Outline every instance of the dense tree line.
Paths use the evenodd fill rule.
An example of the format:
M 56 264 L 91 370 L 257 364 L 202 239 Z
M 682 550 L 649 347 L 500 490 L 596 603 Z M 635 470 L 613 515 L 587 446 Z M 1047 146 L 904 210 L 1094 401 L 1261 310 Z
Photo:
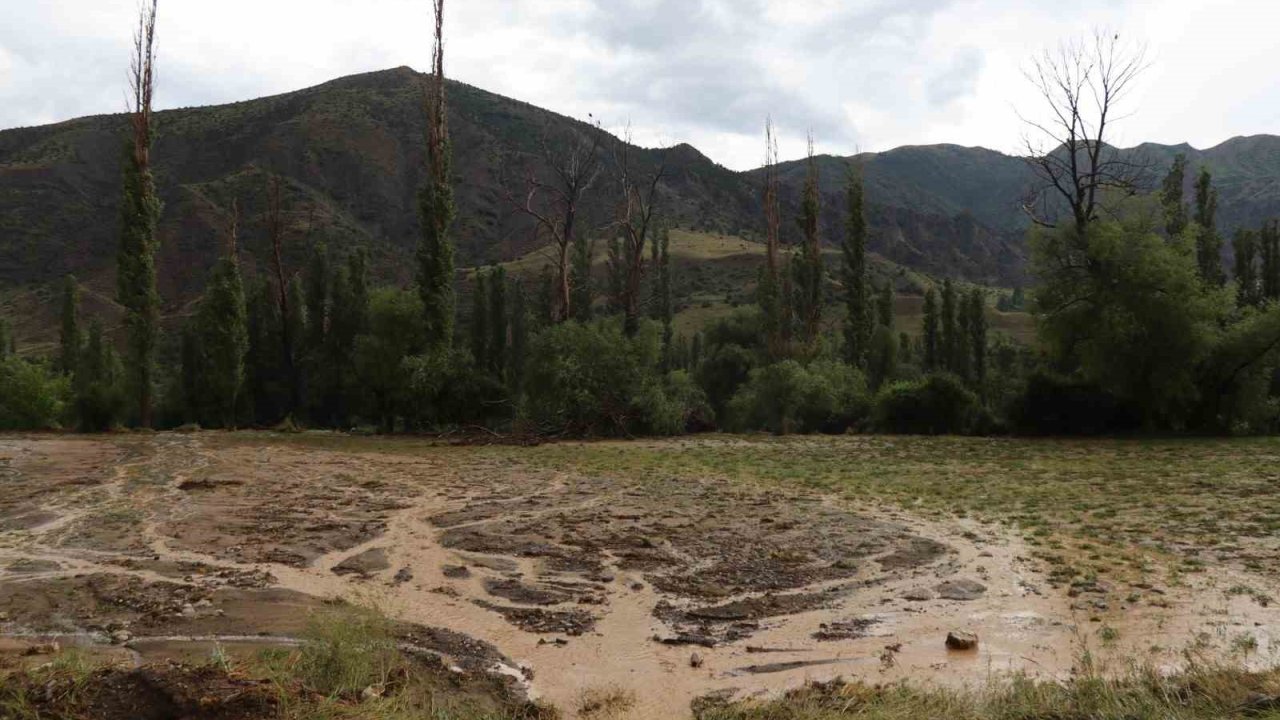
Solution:
M 795 218 L 783 218 L 774 127 L 767 121 L 761 202 L 764 251 L 753 303 L 693 332 L 677 328 L 671 231 L 664 218 L 663 165 L 643 166 L 595 125 L 572 137 L 547 137 L 542 144 L 549 175 L 527 177 L 528 195 L 512 209 L 530 216 L 550 253 L 542 274 L 510 273 L 502 264 L 457 271 L 454 259 L 453 153 L 446 118 L 441 0 L 437 0 L 432 72 L 424 83 L 427 148 L 413 286 L 375 286 L 369 253 L 334 241 L 314 243 L 300 269 L 286 268 L 291 192 L 283 178 L 268 172 L 260 218 L 241 218 L 238 202 L 229 203 L 219 254 L 197 307 L 162 336 L 155 274 L 156 226 L 162 211 L 150 172 L 155 5 L 144 7 L 136 40 L 129 140 L 125 156 L 117 296 L 125 312 L 119 334 L 84 318 L 77 280 L 68 276 L 61 294 L 60 343 L 49 359 L 18 354 L 9 324 L 0 317 L 0 429 L 74 427 L 90 432 L 120 426 L 286 427 L 361 428 L 385 432 L 457 429 L 565 435 L 673 434 L 712 429 L 782 433 L 872 431 L 925 433 L 1190 431 L 1269 432 L 1280 426 L 1280 222 L 1234 234 L 1232 273 L 1224 269 L 1212 172 L 1177 156 L 1160 186 L 1148 191 L 1137 169 L 1108 150 L 1104 121 L 1091 116 L 1078 89 L 1095 85 L 1103 119 L 1142 63 L 1118 55 L 1114 39 L 1099 38 L 1037 65 L 1045 96 L 1064 125 L 1055 150 L 1029 157 L 1044 182 L 1030 201 L 1033 287 L 1003 292 L 944 278 L 912 280 L 877 274 L 869 256 L 863 168 L 849 167 L 844 179 L 842 237 L 822 238 L 819 166 L 811 144 Z M 1024 347 L 991 330 L 992 313 L 1025 310 L 1036 315 L 1039 346 Z M 261 229 L 271 253 L 266 271 L 246 275 L 242 269 L 240 235 Z M 608 193 L 617 200 L 614 217 L 584 219 L 577 210 L 589 193 Z M 915 292 L 923 309 L 918 325 L 899 327 Z M 838 262 L 829 269 L 823 247 L 839 244 Z

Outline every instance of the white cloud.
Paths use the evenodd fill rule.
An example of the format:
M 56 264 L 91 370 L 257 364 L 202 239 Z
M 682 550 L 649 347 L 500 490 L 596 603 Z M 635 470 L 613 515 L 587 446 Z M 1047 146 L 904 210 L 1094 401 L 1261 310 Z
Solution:
M 631 120 L 638 142 L 689 142 L 731 168 L 753 167 L 761 161 L 763 117 L 771 113 L 780 126 L 784 157 L 801 154 L 805 132 L 814 131 L 820 151 L 842 153 L 932 142 L 951 142 L 1017 152 L 1022 129 L 1013 109 L 1034 108 L 1034 99 L 1019 70 L 1033 53 L 1062 39 L 1107 26 L 1148 42 L 1153 60 L 1119 140 L 1215 144 L 1233 135 L 1277 131 L 1280 99 L 1274 92 L 1275 27 L 1280 26 L 1280 4 L 1245 0 L 1076 0 L 655 0 L 451 0 L 448 5 L 448 71 L 452 77 L 579 118 L 591 113 L 616 128 Z M 426 0 L 240 0 L 162 0 L 160 11 L 160 104 L 166 107 L 227 102 L 314 85 L 342 75 L 402 65 L 428 65 L 430 6 Z M 136 0 L 5 0 L 5 21 L 0 27 L 0 128 L 120 110 Z

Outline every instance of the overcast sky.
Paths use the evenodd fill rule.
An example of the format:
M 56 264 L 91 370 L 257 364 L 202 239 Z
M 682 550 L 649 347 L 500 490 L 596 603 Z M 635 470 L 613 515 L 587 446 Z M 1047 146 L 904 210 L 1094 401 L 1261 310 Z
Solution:
M 1209 147 L 1236 135 L 1280 132 L 1280 2 L 1271 0 L 634 0 L 447 0 L 447 75 L 489 90 L 583 119 L 590 112 L 614 130 L 630 121 L 637 141 L 647 145 L 690 142 L 717 161 L 739 170 L 761 164 L 763 118 L 772 113 L 781 133 L 783 158 L 802 155 L 805 132 L 812 130 L 820 152 L 879 151 L 902 145 L 947 142 L 1017 152 L 1023 131 L 1015 110 L 1039 110 L 1021 71 L 1033 54 L 1064 39 L 1105 27 L 1147 44 L 1151 66 L 1130 101 L 1131 116 L 1113 137 L 1122 146 L 1151 141 Z M 160 0 L 158 107 L 216 104 L 294 90 L 348 74 L 405 65 L 425 70 L 429 64 L 430 0 Z M 40 124 L 124 109 L 125 78 L 136 0 L 0 0 L 0 128 Z

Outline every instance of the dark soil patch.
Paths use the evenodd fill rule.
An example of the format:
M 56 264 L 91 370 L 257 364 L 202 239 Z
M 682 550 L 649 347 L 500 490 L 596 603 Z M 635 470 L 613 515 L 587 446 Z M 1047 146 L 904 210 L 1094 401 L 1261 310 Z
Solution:
M 486 580 L 484 584 L 486 592 L 493 596 L 503 598 L 517 604 L 545 606 L 555 605 L 573 600 L 573 596 L 569 593 L 546 586 L 531 586 L 513 579 L 503 580 Z
M 597 619 L 594 615 L 579 609 L 557 611 L 529 608 L 517 608 L 498 605 L 480 600 L 474 600 L 474 604 L 498 613 L 512 624 L 528 632 L 542 634 L 562 634 L 572 636 L 580 636 L 594 629 Z
M 856 618 L 847 620 L 821 624 L 819 630 L 811 636 L 818 641 L 829 641 L 852 640 L 867 637 L 869 629 L 878 623 L 877 619 L 869 618 Z

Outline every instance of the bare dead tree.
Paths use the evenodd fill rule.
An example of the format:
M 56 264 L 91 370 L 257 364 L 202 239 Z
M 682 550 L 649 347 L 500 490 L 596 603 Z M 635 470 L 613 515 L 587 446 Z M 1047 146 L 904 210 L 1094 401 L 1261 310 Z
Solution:
M 131 59 L 129 75 L 129 83 L 132 96 L 130 112 L 134 159 L 137 167 L 147 169 L 150 165 L 150 152 L 153 135 L 152 119 L 153 113 L 152 109 L 156 76 L 155 69 L 155 40 L 158 0 L 152 0 L 149 5 L 144 5 L 139 11 L 139 24 L 134 36 L 134 53 Z
M 1039 179 L 1023 203 L 1024 210 L 1038 226 L 1056 227 L 1054 206 L 1062 202 L 1069 209 L 1076 233 L 1082 238 L 1089 224 L 1098 218 L 1104 193 L 1115 192 L 1130 195 L 1139 191 L 1148 183 L 1149 164 L 1122 153 L 1108 142 L 1115 123 L 1125 117 L 1117 113 L 1136 80 L 1147 67 L 1144 46 L 1122 42 L 1118 34 L 1096 32 L 1090 40 L 1068 42 L 1036 58 L 1025 74 L 1042 98 L 1048 111 L 1043 121 L 1020 115 L 1031 131 L 1025 139 L 1026 159 Z
M 655 236 L 659 202 L 659 187 L 666 173 L 666 151 L 660 152 L 657 165 L 649 169 L 642 168 L 636 160 L 629 127 L 614 150 L 614 169 L 620 194 L 614 229 L 621 237 L 622 287 L 619 302 L 624 314 L 624 331 L 627 336 L 633 336 L 638 332 L 641 313 L 639 301 L 645 272 L 645 247 L 650 238 Z
M 288 297 L 288 282 L 283 264 L 283 245 L 286 232 L 283 205 L 283 184 L 280 175 L 273 173 L 267 178 L 266 197 L 266 211 L 265 222 L 268 236 L 272 246 L 272 261 L 277 287 L 277 303 L 282 331 L 282 352 L 284 366 L 289 385 L 290 397 L 290 413 L 296 411 L 300 401 L 299 381 L 295 367 L 294 342 Z
M 524 198 L 518 199 L 511 195 L 509 184 L 504 180 L 500 182 L 511 204 L 534 221 L 536 240 L 548 242 L 545 248 L 554 269 L 551 320 L 557 323 L 567 321 L 572 315 L 571 249 L 578 240 L 578 228 L 584 198 L 596 183 L 602 172 L 601 154 L 605 133 L 598 123 L 593 123 L 585 133 L 574 130 L 568 136 L 554 137 L 549 123 L 542 133 L 539 159 L 546 170 L 530 167 L 524 180 Z M 511 158 L 501 158 L 498 167 L 505 168 L 511 164 Z

